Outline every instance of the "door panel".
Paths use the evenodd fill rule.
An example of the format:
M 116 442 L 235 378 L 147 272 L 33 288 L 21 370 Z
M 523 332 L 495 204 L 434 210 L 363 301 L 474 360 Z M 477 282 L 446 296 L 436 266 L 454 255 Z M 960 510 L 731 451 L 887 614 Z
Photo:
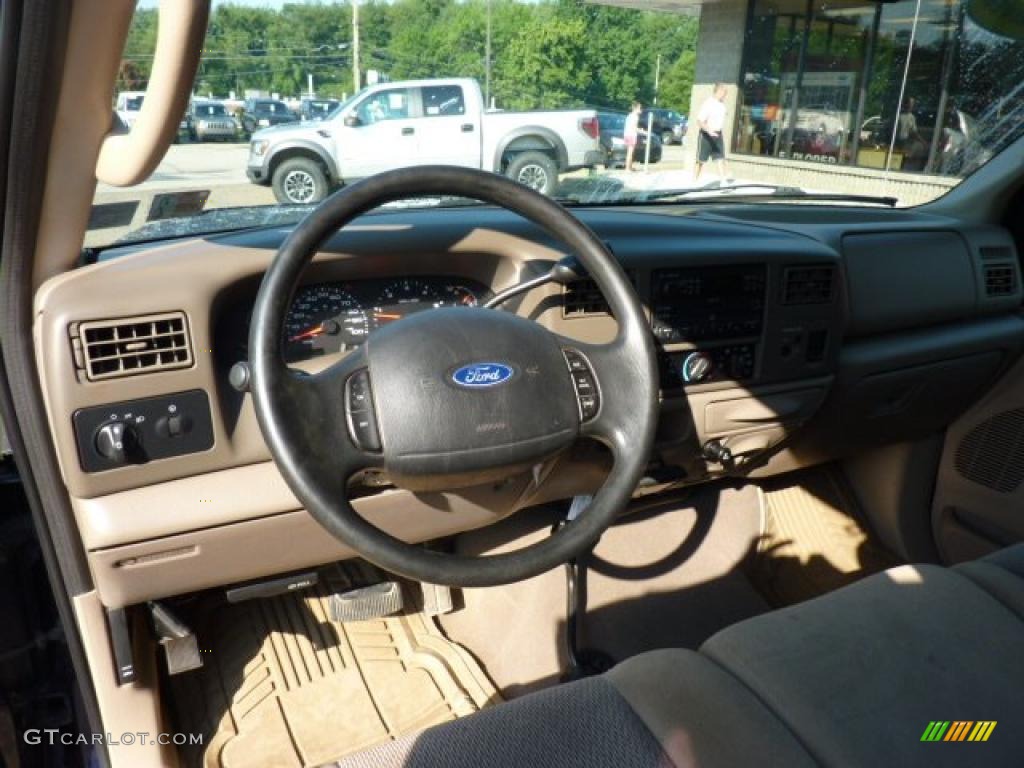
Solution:
M 437 85 L 420 88 L 423 118 L 418 121 L 420 164 L 438 163 L 475 168 L 480 168 L 481 136 L 480 115 L 469 113 L 462 87 L 457 85 Z
M 947 563 L 971 559 L 1024 539 L 1024 360 L 1017 362 L 995 387 L 949 427 L 946 434 L 932 508 L 933 527 L 941 556 Z

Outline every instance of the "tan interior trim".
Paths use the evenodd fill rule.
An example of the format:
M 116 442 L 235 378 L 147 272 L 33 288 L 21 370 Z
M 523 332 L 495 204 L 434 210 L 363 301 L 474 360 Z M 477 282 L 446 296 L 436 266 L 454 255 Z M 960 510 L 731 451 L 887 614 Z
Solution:
M 332 536 L 304 510 L 299 510 L 90 552 L 88 557 L 97 589 L 107 607 L 117 607 L 310 567 L 353 557 L 355 552 Z M 524 478 L 500 488 L 488 486 L 459 493 L 413 495 L 406 491 L 392 491 L 354 501 L 354 506 L 368 521 L 388 533 L 411 543 L 441 538 L 494 523 L 509 513 L 528 479 Z M 175 504 L 166 502 L 158 517 L 169 517 L 174 525 Z M 224 481 L 233 488 L 238 488 L 234 480 Z M 241 505 L 237 510 L 252 512 Z
M 134 0 L 76 0 L 72 5 L 60 94 L 51 138 L 47 175 L 34 263 L 33 285 L 39 287 L 47 278 L 73 267 L 81 250 L 95 188 L 95 165 L 101 144 L 111 129 L 112 113 L 112 93 L 135 4 Z
M 104 183 L 121 186 L 137 184 L 149 176 L 160 162 L 177 133 L 180 121 L 188 102 L 197 70 L 209 14 L 209 0 L 160 0 L 157 39 L 153 63 L 145 98 L 137 121 L 127 135 L 108 135 L 102 144 L 96 166 L 96 178 Z
M 73 606 L 103 721 L 104 733 L 109 733 L 114 741 L 121 741 L 120 734 L 149 734 L 141 743 L 108 745 L 111 768 L 137 768 L 141 766 L 162 766 L 166 768 L 177 768 L 179 761 L 174 747 L 148 743 L 157 740 L 157 734 L 170 732 L 170 727 L 162 715 L 159 683 L 154 648 L 136 631 L 135 642 L 136 682 L 122 686 L 117 685 L 108 635 L 105 612 L 96 591 L 74 596 Z

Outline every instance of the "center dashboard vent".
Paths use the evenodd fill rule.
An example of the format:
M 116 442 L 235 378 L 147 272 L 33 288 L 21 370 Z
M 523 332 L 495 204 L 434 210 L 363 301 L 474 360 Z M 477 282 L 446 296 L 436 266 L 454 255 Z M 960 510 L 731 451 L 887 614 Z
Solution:
M 786 305 L 802 305 L 825 304 L 833 302 L 835 268 L 830 265 L 790 267 L 784 270 L 783 280 L 782 303 Z
M 1012 263 L 986 263 L 984 267 L 984 284 L 986 296 L 992 298 L 998 297 L 1013 296 L 1017 290 L 1016 269 Z
M 606 315 L 611 312 L 608 304 L 594 280 L 588 277 L 565 285 L 563 291 L 563 316 L 568 317 L 582 317 L 590 315 Z M 626 270 L 627 276 L 635 289 L 636 283 L 635 276 L 632 270 Z
M 186 318 L 183 312 L 171 312 L 162 314 L 110 320 L 82 322 L 72 332 L 72 343 L 77 367 L 83 371 L 90 382 L 140 374 L 189 367 L 194 362 Z

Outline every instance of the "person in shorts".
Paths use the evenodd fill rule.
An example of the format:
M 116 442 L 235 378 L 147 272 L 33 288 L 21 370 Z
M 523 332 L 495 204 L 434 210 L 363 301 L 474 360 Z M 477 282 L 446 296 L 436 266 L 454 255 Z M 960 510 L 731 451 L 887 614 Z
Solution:
M 697 118 L 699 129 L 697 162 L 695 168 L 695 181 L 699 179 L 704 165 L 712 159 L 717 163 L 720 179 L 727 179 L 723 133 L 725 123 L 726 109 L 724 102 L 727 90 L 724 84 L 716 82 L 711 96 L 704 101 L 698 112 Z
M 641 102 L 633 101 L 630 113 L 627 115 L 624 126 L 623 138 L 626 149 L 625 162 L 625 170 L 629 172 L 633 171 L 633 160 L 641 129 L 639 124 L 642 107 Z

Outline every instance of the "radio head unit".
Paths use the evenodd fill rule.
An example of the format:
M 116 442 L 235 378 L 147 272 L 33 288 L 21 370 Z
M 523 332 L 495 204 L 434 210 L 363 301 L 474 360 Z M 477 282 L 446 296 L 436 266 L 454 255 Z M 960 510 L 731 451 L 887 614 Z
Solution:
M 731 265 L 657 269 L 651 275 L 652 330 L 661 344 L 758 338 L 762 331 L 766 297 L 766 265 Z

